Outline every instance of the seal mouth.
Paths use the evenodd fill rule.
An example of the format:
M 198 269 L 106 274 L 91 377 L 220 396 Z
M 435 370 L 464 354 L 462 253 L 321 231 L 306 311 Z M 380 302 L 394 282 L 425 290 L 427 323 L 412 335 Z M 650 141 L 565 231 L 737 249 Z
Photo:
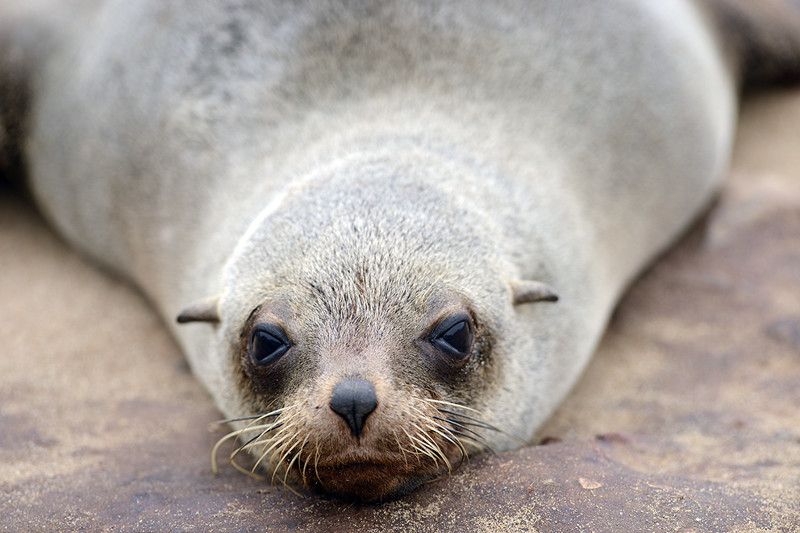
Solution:
M 220 439 L 212 452 L 212 467 L 216 473 L 216 452 L 224 442 L 231 442 L 230 464 L 246 474 L 280 483 L 290 490 L 292 484 L 302 485 L 310 490 L 334 495 L 340 498 L 368 503 L 388 500 L 401 496 L 430 481 L 445 477 L 459 468 L 472 452 L 490 450 L 479 430 L 502 431 L 476 417 L 480 414 L 473 409 L 440 400 L 429 399 L 424 402 L 434 408 L 425 413 L 423 409 L 413 409 L 418 416 L 411 424 L 412 430 L 395 431 L 389 426 L 375 426 L 363 436 L 354 439 L 350 434 L 328 432 L 307 424 L 303 414 L 307 411 L 295 404 L 264 414 L 226 421 L 244 424 L 240 429 L 232 431 Z M 255 461 L 250 469 L 236 463 L 235 458 L 250 455 Z M 273 473 L 266 478 L 255 473 L 259 466 Z
M 345 464 L 341 463 L 317 466 L 313 478 L 303 480 L 307 488 L 315 491 L 333 494 L 340 498 L 367 503 L 375 503 L 401 497 L 425 483 L 447 475 L 447 469 L 440 465 L 430 464 L 410 465 L 382 462 L 354 462 Z
M 405 455 L 395 450 L 373 449 L 364 449 L 342 450 L 337 453 L 329 453 L 319 457 L 314 466 L 318 469 L 357 469 L 380 468 L 407 472 L 419 470 L 421 467 L 430 466 L 432 463 L 419 456 Z
M 441 472 L 448 472 L 447 467 L 432 462 L 424 461 L 409 463 L 400 458 L 395 460 L 349 461 L 327 461 L 314 466 L 315 473 L 320 477 L 327 477 L 344 475 L 369 478 L 391 476 L 432 476 L 437 475 Z
M 364 481 L 387 478 L 388 477 L 412 477 L 436 475 L 439 469 L 433 469 L 437 472 L 430 472 L 431 468 L 412 468 L 390 463 L 372 463 L 359 462 L 355 463 L 330 465 L 318 465 L 315 469 L 315 473 L 322 483 L 327 485 L 326 480 L 336 477 Z
M 387 447 L 355 447 L 328 454 L 321 454 L 316 463 L 311 458 L 307 469 L 302 467 L 308 458 L 301 457 L 292 469 L 292 478 L 311 490 L 335 495 L 340 498 L 367 503 L 374 503 L 398 498 L 412 491 L 421 485 L 447 476 L 458 469 L 466 458 L 459 447 L 446 441 L 436 442 L 438 453 L 434 454 L 413 453 L 408 450 L 392 450 Z

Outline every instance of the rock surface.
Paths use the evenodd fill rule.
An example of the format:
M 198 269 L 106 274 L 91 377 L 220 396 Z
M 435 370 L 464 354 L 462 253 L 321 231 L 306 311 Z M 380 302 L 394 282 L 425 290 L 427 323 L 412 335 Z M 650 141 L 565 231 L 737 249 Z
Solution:
M 599 351 L 574 393 L 540 433 L 544 444 L 505 454 L 475 458 L 448 478 L 430 484 L 406 498 L 379 506 L 348 505 L 309 494 L 302 498 L 242 475 L 229 467 L 212 475 L 209 456 L 218 436 L 207 428 L 220 415 L 187 369 L 180 352 L 139 294 L 90 265 L 55 238 L 22 195 L 4 189 L 0 195 L 0 531 L 472 531 L 800 531 L 800 149 L 800 91 L 761 96 L 746 104 L 731 177 L 713 211 L 634 285 L 617 311 Z

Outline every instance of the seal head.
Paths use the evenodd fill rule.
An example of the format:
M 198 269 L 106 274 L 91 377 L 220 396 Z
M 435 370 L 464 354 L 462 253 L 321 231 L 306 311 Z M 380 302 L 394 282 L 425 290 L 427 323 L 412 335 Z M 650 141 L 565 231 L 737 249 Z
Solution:
M 253 418 L 236 423 L 240 443 L 282 478 L 347 498 L 374 501 L 401 494 L 456 467 L 469 453 L 514 445 L 514 439 L 495 425 L 493 413 L 509 410 L 491 399 L 503 400 L 505 355 L 510 343 L 501 324 L 517 303 L 556 300 L 555 292 L 542 282 L 509 282 L 513 270 L 493 244 L 498 242 L 476 202 L 468 202 L 447 186 L 449 179 L 430 180 L 429 172 L 447 172 L 428 162 L 398 170 L 396 162 L 364 158 L 331 168 L 291 190 L 253 225 L 240 244 L 226 270 L 224 295 L 186 309 L 180 320 L 219 321 L 217 371 L 224 381 L 214 393 L 227 415 Z

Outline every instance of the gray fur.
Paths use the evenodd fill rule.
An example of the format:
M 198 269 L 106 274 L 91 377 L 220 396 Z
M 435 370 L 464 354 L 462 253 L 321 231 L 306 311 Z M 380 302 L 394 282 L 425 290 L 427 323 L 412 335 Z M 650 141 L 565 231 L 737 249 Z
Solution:
M 492 343 L 467 390 L 441 389 L 481 411 L 489 422 L 527 440 L 569 390 L 592 353 L 619 294 L 644 265 L 675 238 L 710 200 L 726 170 L 735 120 L 735 87 L 715 38 L 691 2 L 679 0 L 431 2 L 368 2 L 230 0 L 223 2 L 109 1 L 71 25 L 59 21 L 61 44 L 39 62 L 30 90 L 34 96 L 27 142 L 31 187 L 48 218 L 77 247 L 139 284 L 169 322 L 189 303 L 215 294 L 222 296 L 184 313 L 185 320 L 221 321 L 173 328 L 194 369 L 227 416 L 251 415 L 254 394 L 238 384 L 242 329 L 254 309 L 280 300 L 302 337 L 304 373 L 323 375 L 332 364 L 340 371 L 383 376 L 399 390 L 410 387 L 381 357 L 403 367 L 405 358 L 419 358 L 402 335 L 418 338 L 436 301 L 464 300 L 480 319 Z M 513 304 L 536 300 L 535 291 L 513 295 L 515 280 L 534 280 L 558 291 L 558 303 Z M 496 451 L 518 445 L 505 434 L 485 435 Z M 338 351 L 344 335 L 358 349 Z

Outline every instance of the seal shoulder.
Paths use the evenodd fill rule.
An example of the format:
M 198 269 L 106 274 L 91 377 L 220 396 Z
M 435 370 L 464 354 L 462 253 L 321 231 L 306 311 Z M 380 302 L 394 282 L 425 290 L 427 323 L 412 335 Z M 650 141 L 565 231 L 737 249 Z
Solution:
M 749 0 L 695 0 L 710 18 L 734 72 L 737 76 L 741 87 L 746 89 L 800 81 L 800 2 L 796 0 L 760 0 L 756 2 Z
M 102 5 L 101 0 L 32 0 L 4 0 L 0 5 L 0 175 L 13 178 L 24 173 L 24 145 L 28 130 L 28 116 L 34 96 L 34 81 L 43 68 L 52 51 L 57 50 L 65 32 L 82 26 L 82 22 Z

